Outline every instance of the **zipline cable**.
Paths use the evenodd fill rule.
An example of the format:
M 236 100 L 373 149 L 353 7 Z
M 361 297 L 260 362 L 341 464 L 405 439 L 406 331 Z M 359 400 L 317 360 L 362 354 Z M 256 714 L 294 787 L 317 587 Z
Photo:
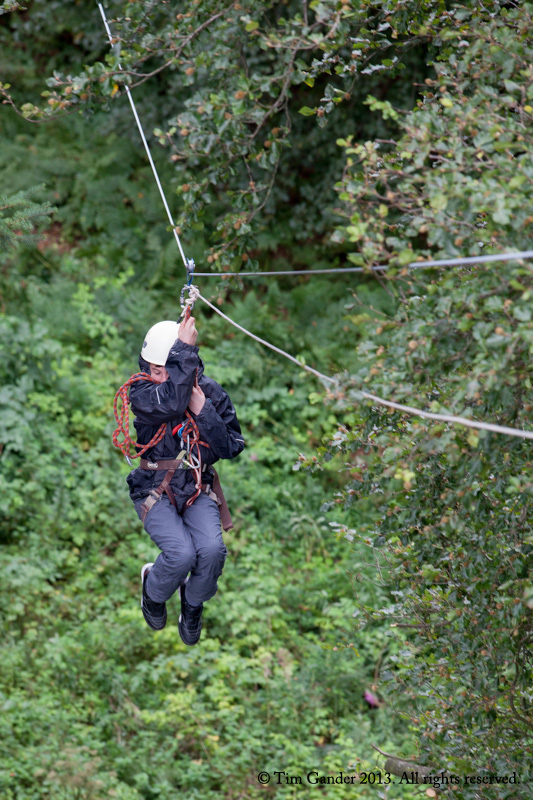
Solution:
M 502 262 L 512 260 L 533 259 L 533 250 L 528 250 L 509 253 L 459 258 L 411 262 L 399 268 L 420 269 L 432 267 L 457 266 L 495 262 Z M 282 271 L 244 272 L 226 272 L 216 273 L 210 272 L 206 273 L 200 272 L 194 273 L 199 277 L 239 277 L 243 278 L 267 276 L 308 275 L 335 273 L 357 273 L 379 271 L 387 271 L 392 265 L 377 265 L 369 268 L 358 267 Z
M 393 402 L 364 391 L 358 391 L 362 397 L 377 403 L 412 415 L 435 420 L 522 438 L 533 439 L 533 432 L 490 423 L 480 422 L 459 416 L 440 414 L 424 411 L 418 408 Z M 287 358 L 304 370 L 313 374 L 326 382 L 333 383 L 334 379 L 300 362 L 293 356 L 252 333 L 234 321 L 201 295 L 197 286 L 189 285 L 190 297 L 194 303 L 196 298 L 200 299 L 209 307 L 228 322 L 256 341 Z M 185 256 L 176 230 L 172 218 L 165 195 L 143 131 L 129 87 L 125 83 L 125 87 L 136 122 L 169 219 L 188 274 L 190 276 L 190 265 Z M 481 258 L 484 262 L 522 258 L 533 258 L 533 250 L 515 253 L 454 259 L 446 259 L 424 262 L 412 262 L 411 267 L 457 265 L 461 264 L 480 263 Z M 113 45 L 113 39 L 103 7 L 98 3 L 110 44 Z M 346 268 L 352 271 L 363 268 Z
M 128 97 L 137 126 L 157 185 L 171 226 L 185 267 L 189 270 L 190 264 L 186 258 L 167 202 L 166 197 L 157 172 L 144 132 L 131 92 L 127 84 L 124 83 L 125 90 Z M 97 3 L 99 8 L 108 37 L 110 45 L 114 46 L 113 36 L 112 36 L 104 9 L 101 3 Z M 118 66 L 120 71 L 123 71 L 119 62 Z

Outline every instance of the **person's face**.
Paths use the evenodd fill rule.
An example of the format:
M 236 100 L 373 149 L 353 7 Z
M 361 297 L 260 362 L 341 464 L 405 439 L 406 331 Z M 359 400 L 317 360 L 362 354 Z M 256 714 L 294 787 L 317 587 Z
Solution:
M 164 366 L 157 365 L 150 363 L 150 374 L 153 379 L 158 383 L 164 383 L 168 378 L 168 372 Z

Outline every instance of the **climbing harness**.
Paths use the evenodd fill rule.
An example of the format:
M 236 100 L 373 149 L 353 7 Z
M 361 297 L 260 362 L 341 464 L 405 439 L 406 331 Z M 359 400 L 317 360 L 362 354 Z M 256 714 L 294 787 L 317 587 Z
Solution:
M 117 426 L 112 436 L 113 445 L 120 449 L 129 465 L 133 466 L 132 459 L 139 458 L 161 441 L 165 434 L 167 424 L 163 423 L 147 444 L 141 444 L 131 439 L 129 431 L 129 388 L 136 382 L 142 380 L 157 383 L 147 372 L 139 372 L 130 377 L 117 391 L 114 400 L 114 413 Z M 178 457 L 179 464 L 192 469 L 195 477 L 195 484 L 196 492 L 187 502 L 186 506 L 189 507 L 199 495 L 202 488 L 202 460 L 200 448 L 201 445 L 209 448 L 209 444 L 201 440 L 197 423 L 189 412 L 185 411 L 186 420 L 172 429 L 172 436 L 180 435 L 181 452 Z M 153 462 L 147 462 L 149 466 L 143 467 L 141 459 L 141 467 L 150 469 Z M 185 310 L 185 314 L 191 314 L 189 305 Z M 119 399 L 121 403 L 120 412 L 118 407 Z M 131 452 L 132 447 L 135 452 Z
M 167 470 L 159 486 L 154 489 L 152 489 L 141 505 L 142 517 L 143 525 L 148 513 L 155 504 L 161 500 L 165 492 L 173 506 L 177 507 L 175 497 L 170 485 L 170 483 L 178 466 Z M 161 467 L 156 463 L 154 466 L 153 462 L 147 462 L 152 464 L 151 469 L 165 469 L 166 467 Z M 142 469 L 142 460 L 141 467 Z
M 152 507 L 160 500 L 165 492 L 173 506 L 177 508 L 176 500 L 170 484 L 176 470 L 184 468 L 185 460 L 180 457 L 181 452 L 177 459 L 162 459 L 157 462 L 141 459 L 140 465 L 142 469 L 146 469 L 151 471 L 166 470 L 166 473 L 158 487 L 152 490 L 142 503 L 141 507 L 143 524 Z M 213 478 L 213 486 L 206 482 L 200 484 L 200 490 L 191 501 L 186 503 L 185 507 L 189 507 L 200 493 L 203 492 L 218 504 L 222 528 L 226 531 L 230 530 L 233 526 L 231 515 L 221 486 L 218 474 L 212 466 L 204 465 L 201 472 L 209 472 Z
M 162 497 L 165 492 L 171 503 L 177 508 L 176 500 L 170 484 L 175 472 L 179 469 L 192 469 L 194 473 L 196 492 L 185 502 L 185 508 L 189 508 L 195 501 L 202 491 L 214 500 L 219 507 L 222 528 L 226 531 L 233 527 L 231 516 L 224 495 L 217 472 L 213 467 L 202 463 L 200 445 L 209 448 L 209 444 L 200 439 L 198 426 L 191 414 L 187 410 L 186 420 L 172 429 L 172 435 L 180 437 L 181 450 L 176 459 L 160 459 L 157 463 L 141 457 L 140 468 L 152 471 L 166 470 L 165 474 L 159 486 L 151 491 L 141 506 L 143 524 L 149 511 Z M 202 482 L 202 475 L 208 471 L 213 477 L 213 487 L 208 482 Z
M 185 420 L 172 429 L 172 436 L 180 436 L 180 451 L 176 459 L 161 459 L 157 462 L 141 457 L 150 449 L 159 443 L 165 435 L 167 424 L 163 423 L 147 444 L 140 444 L 132 439 L 129 432 L 129 388 L 137 381 L 144 380 L 157 383 L 147 372 L 133 374 L 117 391 L 114 400 L 114 413 L 117 427 L 113 433 L 112 439 L 114 446 L 120 449 L 129 465 L 133 466 L 132 459 L 140 458 L 140 468 L 152 471 L 166 470 L 160 485 L 151 491 L 141 506 L 143 523 L 149 511 L 162 497 L 165 492 L 171 503 L 177 508 L 176 500 L 170 484 L 177 469 L 190 469 L 194 473 L 195 493 L 188 498 L 184 508 L 190 508 L 202 491 L 216 501 L 220 511 L 222 527 L 228 531 L 233 525 L 231 517 L 216 470 L 202 463 L 201 446 L 209 448 L 209 444 L 201 439 L 197 423 L 189 411 L 185 411 Z M 213 476 L 214 489 L 208 482 L 202 482 L 203 474 L 209 470 Z M 185 309 L 185 315 L 190 315 L 190 304 Z M 122 404 L 119 411 L 119 400 Z

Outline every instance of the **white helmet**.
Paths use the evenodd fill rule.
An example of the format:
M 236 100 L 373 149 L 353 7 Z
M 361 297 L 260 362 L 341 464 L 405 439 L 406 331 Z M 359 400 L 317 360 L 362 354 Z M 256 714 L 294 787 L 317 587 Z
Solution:
M 146 334 L 141 353 L 141 357 L 150 363 L 161 366 L 165 366 L 170 349 L 178 337 L 179 333 L 179 325 L 176 321 L 160 321 L 150 328 Z

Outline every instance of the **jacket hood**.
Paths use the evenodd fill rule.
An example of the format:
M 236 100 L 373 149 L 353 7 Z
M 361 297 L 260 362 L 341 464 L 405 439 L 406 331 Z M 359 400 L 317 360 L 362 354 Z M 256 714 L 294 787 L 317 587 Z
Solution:
M 150 373 L 150 364 L 140 355 L 138 360 L 139 366 L 141 371 L 145 372 Z M 201 358 L 198 358 L 199 362 L 198 371 L 198 379 L 202 378 L 204 373 L 204 364 Z
M 148 362 L 141 356 L 139 356 L 139 361 L 138 359 L 139 366 L 141 371 L 145 372 L 150 373 L 150 366 Z

